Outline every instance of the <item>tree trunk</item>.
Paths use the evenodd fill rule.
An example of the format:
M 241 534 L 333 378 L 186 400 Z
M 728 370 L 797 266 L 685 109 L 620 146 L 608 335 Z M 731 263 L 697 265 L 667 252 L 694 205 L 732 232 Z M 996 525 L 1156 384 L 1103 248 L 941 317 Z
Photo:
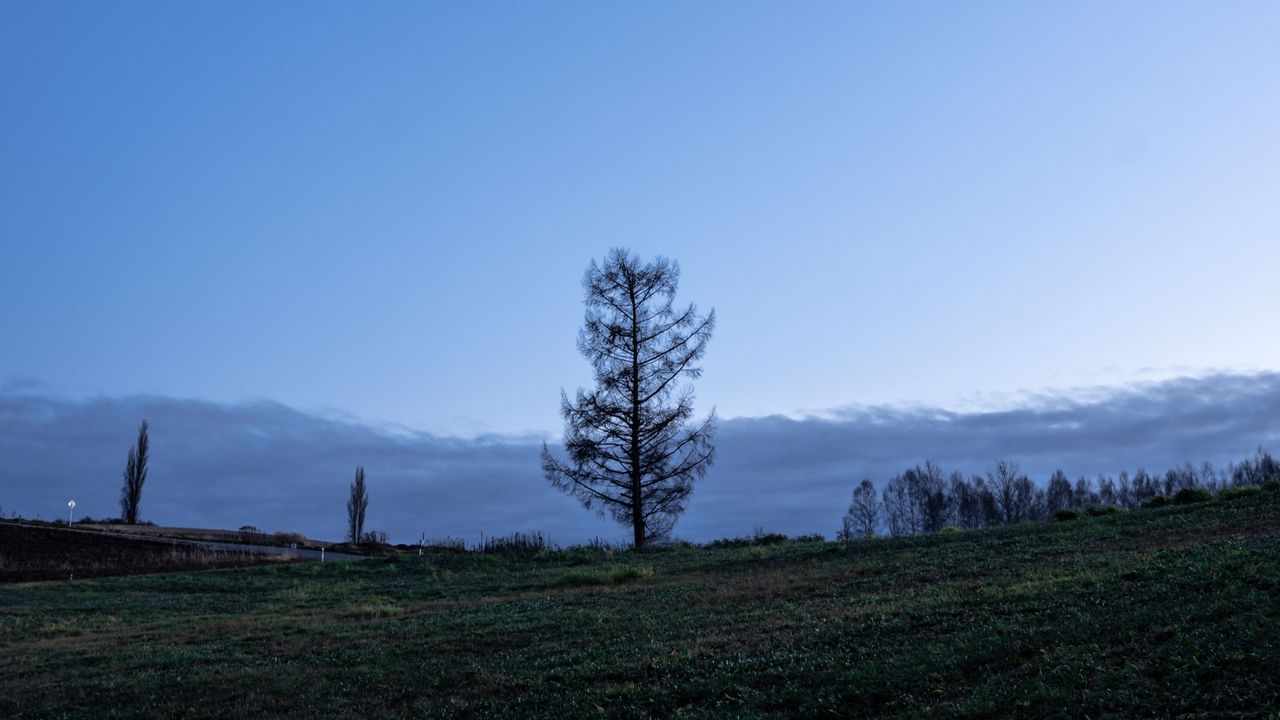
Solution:
M 631 311 L 631 345 L 632 357 L 631 368 L 632 380 L 631 385 L 630 476 L 632 508 L 633 544 L 637 550 L 645 545 L 645 532 L 642 502 L 642 474 L 640 466 L 640 434 L 641 430 L 639 384 L 639 320 L 637 315 L 639 311 L 635 294 L 634 280 L 630 286 Z

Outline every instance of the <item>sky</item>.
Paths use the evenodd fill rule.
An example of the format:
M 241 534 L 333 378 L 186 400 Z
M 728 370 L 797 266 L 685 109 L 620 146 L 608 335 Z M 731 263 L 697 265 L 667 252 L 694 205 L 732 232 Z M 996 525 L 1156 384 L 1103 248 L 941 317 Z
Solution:
M 957 413 L 966 419 L 1129 395 L 1153 384 L 1266 377 L 1280 367 L 1276 270 L 1280 265 L 1279 6 L 1268 2 L 846 3 L 113 3 L 13 1 L 0 6 L 0 401 L 35 398 L 59 408 L 186 406 L 218 409 L 228 434 L 266 421 L 236 414 L 267 406 L 385 439 L 521 447 L 560 437 L 559 393 L 590 383 L 589 367 L 576 351 L 584 268 L 616 245 L 680 262 L 680 299 L 717 312 L 717 327 L 696 386 L 700 413 L 716 408 L 725 438 L 709 482 L 731 482 L 733 429 L 761 422 L 833 422 L 860 412 Z M 1240 428 L 1229 450 L 1188 442 L 1182 452 L 1218 461 L 1247 452 L 1276 432 L 1266 424 Z M 101 433 L 129 442 L 138 412 Z M 342 485 L 357 459 L 349 457 L 325 482 Z M 27 481 L 0 470 L 0 492 Z M 115 481 L 117 460 L 92 471 Z M 163 426 L 151 417 L 159 464 Z M 1149 463 L 1183 460 L 1172 447 Z M 910 457 L 932 452 L 921 435 Z

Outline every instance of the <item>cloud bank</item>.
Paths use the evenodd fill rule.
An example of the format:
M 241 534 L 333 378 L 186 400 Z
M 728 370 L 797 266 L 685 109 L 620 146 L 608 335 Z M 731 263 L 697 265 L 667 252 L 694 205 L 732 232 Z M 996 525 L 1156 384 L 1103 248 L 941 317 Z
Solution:
M 68 499 L 76 499 L 78 515 L 116 516 L 124 458 L 143 417 L 151 422 L 151 471 L 141 507 L 142 517 L 166 525 L 298 530 L 319 538 L 340 539 L 344 531 L 346 491 L 356 465 L 365 466 L 371 495 L 367 527 L 389 532 L 396 543 L 448 535 L 469 539 L 518 530 L 541 530 L 561 544 L 597 537 L 620 540 L 629 536 L 621 527 L 592 515 L 544 482 L 538 469 L 539 437 L 491 436 L 462 439 L 384 428 L 267 402 L 233 405 L 155 396 L 72 400 L 35 385 L 11 384 L 0 389 L 0 513 L 64 517 Z M 937 408 L 854 407 L 811 418 L 764 417 L 723 420 L 716 438 L 717 460 L 675 529 L 678 537 L 698 541 L 749 533 L 756 527 L 789 533 L 835 533 L 854 484 L 866 476 L 879 484 L 905 467 L 931 459 L 967 474 L 986 470 L 996 458 L 1013 459 L 1040 482 L 1059 467 L 1072 476 L 1167 467 L 1186 461 L 1222 464 L 1249 455 L 1256 447 L 1280 448 L 1280 373 L 1222 374 L 1083 393 L 1039 396 L 1017 407 L 991 412 L 956 413 Z

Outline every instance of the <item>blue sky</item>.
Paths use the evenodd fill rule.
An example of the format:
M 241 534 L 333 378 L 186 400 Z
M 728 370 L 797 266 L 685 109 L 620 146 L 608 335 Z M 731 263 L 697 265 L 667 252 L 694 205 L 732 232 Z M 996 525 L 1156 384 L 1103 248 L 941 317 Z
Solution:
M 718 323 L 697 388 L 700 411 L 715 406 L 723 418 L 824 415 L 852 406 L 924 406 L 988 411 L 1079 388 L 1279 368 L 1280 179 L 1280 7 L 1273 3 L 291 3 L 11 2 L 0 9 L 0 383 L 73 398 L 159 396 L 233 404 L 259 400 L 442 436 L 527 433 L 559 437 L 558 395 L 591 380 L 574 343 L 582 315 L 580 279 L 586 264 L 615 245 L 676 258 L 683 268 L 681 298 L 717 309 Z

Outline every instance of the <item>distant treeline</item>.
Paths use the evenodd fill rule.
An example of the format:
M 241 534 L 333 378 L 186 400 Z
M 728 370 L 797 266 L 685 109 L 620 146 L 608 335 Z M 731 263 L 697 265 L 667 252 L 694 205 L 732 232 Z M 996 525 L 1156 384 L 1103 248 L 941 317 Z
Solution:
M 1197 467 L 1189 462 L 1160 474 L 1140 469 L 1135 473 L 1122 472 L 1118 478 L 1100 474 L 1095 480 L 1081 475 L 1073 483 L 1062 470 L 1055 471 L 1043 487 L 1035 482 L 1014 463 L 1001 459 L 984 475 L 965 476 L 959 472 L 947 473 L 932 460 L 893 476 L 878 494 L 872 481 L 864 478 L 853 492 L 853 498 L 838 536 L 844 540 L 886 533 L 895 536 L 936 532 L 949 527 L 972 529 L 1067 517 L 1079 512 L 1103 513 L 1163 504 L 1177 498 L 1203 497 L 1235 488 L 1251 487 L 1280 481 L 1280 463 L 1261 448 L 1253 455 L 1220 471 L 1207 462 Z

